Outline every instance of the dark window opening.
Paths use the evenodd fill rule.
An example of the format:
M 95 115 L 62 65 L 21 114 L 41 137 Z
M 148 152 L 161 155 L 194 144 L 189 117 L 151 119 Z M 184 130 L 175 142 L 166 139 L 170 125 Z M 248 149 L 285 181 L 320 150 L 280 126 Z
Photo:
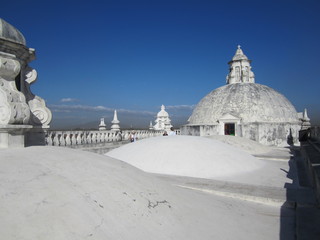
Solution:
M 225 135 L 230 135 L 235 136 L 235 124 L 233 123 L 226 123 L 224 129 Z
M 15 79 L 15 81 L 16 87 L 18 91 L 21 91 L 21 73 L 19 73 Z

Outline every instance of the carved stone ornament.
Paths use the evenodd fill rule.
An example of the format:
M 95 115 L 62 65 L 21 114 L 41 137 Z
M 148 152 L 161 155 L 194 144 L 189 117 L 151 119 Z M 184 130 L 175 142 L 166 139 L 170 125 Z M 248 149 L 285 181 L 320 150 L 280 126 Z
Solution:
M 43 128 L 49 127 L 52 117 L 51 111 L 47 108 L 44 100 L 40 97 L 33 94 L 30 89 L 30 85 L 36 82 L 37 78 L 37 74 L 36 70 L 28 66 L 24 69 L 23 73 L 24 71 L 25 94 L 31 113 L 30 124 L 45 127 Z
M 35 49 L 27 47 L 25 39 L 21 32 L 13 26 L 0 18 L 0 148 L 17 147 L 21 147 L 35 145 L 45 145 L 45 132 L 52 118 L 51 111 L 45 105 L 45 101 L 41 98 L 33 94 L 30 90 L 30 85 L 36 81 L 37 77 L 37 72 L 28 66 L 29 62 L 35 59 Z
M 0 124 L 27 124 L 29 120 L 30 116 L 29 106 L 26 103 L 25 97 L 17 88 L 15 80 L 20 71 L 20 64 L 17 60 L 10 58 L 13 56 L 2 54 L 0 56 Z

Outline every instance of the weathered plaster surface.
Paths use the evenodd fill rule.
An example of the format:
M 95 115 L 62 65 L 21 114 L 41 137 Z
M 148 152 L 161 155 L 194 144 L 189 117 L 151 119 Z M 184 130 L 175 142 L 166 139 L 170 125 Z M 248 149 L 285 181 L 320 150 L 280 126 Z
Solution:
M 189 123 L 181 128 L 181 134 L 202 136 L 219 135 L 225 135 L 225 124 L 234 124 L 235 131 L 233 135 L 247 138 L 268 145 L 284 145 L 288 142 L 293 143 L 297 142 L 298 136 L 298 132 L 301 127 L 301 119 L 294 107 L 284 95 L 267 86 L 255 83 L 255 77 L 250 65 L 251 62 L 243 52 L 239 45 L 235 55 L 229 63 L 230 71 L 227 77 L 227 85 L 223 86 L 212 91 L 201 100 L 197 105 L 189 119 Z M 307 123 L 307 116 L 305 118 Z
M 237 116 L 242 119 L 243 122 L 298 122 L 298 115 L 292 104 L 281 94 L 267 86 L 255 83 L 237 83 L 224 86 L 214 90 L 211 92 L 200 101 L 194 110 L 189 120 L 189 124 L 211 124 L 215 123 L 226 114 L 231 114 Z

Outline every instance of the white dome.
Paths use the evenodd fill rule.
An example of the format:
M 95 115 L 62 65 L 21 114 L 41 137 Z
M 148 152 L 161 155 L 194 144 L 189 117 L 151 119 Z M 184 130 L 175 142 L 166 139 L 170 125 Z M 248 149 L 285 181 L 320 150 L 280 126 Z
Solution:
M 189 119 L 189 124 L 195 125 L 208 124 L 216 124 L 221 117 L 226 114 L 230 114 L 241 119 L 244 123 L 249 122 L 299 122 L 298 115 L 292 104 L 288 101 L 286 97 L 273 89 L 267 86 L 255 83 L 237 83 L 233 84 L 229 84 L 214 90 L 204 97 L 197 105 Z
M 157 117 L 167 117 L 170 115 L 165 111 L 165 107 L 163 104 L 161 107 L 161 110 L 158 112 Z
M 168 117 L 169 116 L 167 112 L 165 111 L 160 110 L 162 111 L 158 112 L 157 117 Z
M 20 44 L 25 45 L 26 45 L 26 41 L 24 37 L 20 31 L 10 24 L 8 23 L 4 20 L 0 18 L 0 39 L 2 39 Z
M 135 143 L 122 146 L 105 154 L 128 163 L 147 172 L 174 175 L 195 177 L 202 178 L 210 178 L 223 179 L 225 176 L 229 178 L 236 175 L 251 172 L 262 167 L 263 163 L 251 155 L 227 144 L 216 140 L 206 138 L 191 136 L 171 136 L 167 137 L 159 137 L 144 139 Z

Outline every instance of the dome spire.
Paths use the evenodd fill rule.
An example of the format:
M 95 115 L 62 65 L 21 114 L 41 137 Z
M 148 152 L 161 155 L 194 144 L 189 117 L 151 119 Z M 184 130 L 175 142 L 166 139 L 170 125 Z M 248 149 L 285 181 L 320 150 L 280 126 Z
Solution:
M 226 78 L 226 80 L 227 84 L 240 83 L 255 83 L 254 74 L 251 70 L 251 66 L 250 64 L 251 62 L 243 52 L 240 45 L 238 45 L 236 52 L 233 58 L 232 59 L 228 64 L 229 64 L 230 71 Z

